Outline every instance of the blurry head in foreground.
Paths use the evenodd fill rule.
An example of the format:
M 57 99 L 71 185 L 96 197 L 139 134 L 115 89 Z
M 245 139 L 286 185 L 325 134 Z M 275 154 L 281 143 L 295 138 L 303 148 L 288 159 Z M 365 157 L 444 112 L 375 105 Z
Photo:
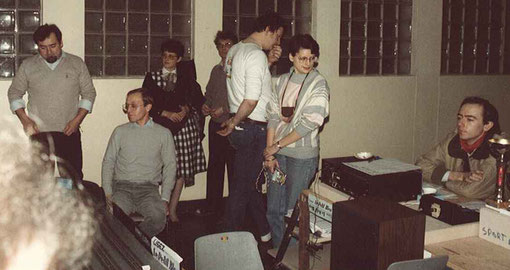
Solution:
M 52 174 L 50 158 L 44 154 L 40 154 L 38 148 L 31 144 L 22 129 L 16 127 L 15 123 L 8 123 L 0 129 L 0 205 L 2 209 L 0 213 L 0 270 L 9 269 L 80 269 L 90 261 L 94 235 L 97 226 L 93 214 L 93 210 L 76 190 L 69 190 L 58 184 Z

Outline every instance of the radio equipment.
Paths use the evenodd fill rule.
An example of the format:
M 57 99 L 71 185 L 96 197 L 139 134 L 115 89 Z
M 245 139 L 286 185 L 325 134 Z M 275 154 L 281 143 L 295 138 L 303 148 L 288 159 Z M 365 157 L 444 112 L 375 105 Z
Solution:
M 350 195 L 355 198 L 368 196 L 373 197 L 380 197 L 397 202 L 402 201 L 415 200 L 422 190 L 422 177 L 421 170 L 409 164 L 401 163 L 404 165 L 409 165 L 412 169 L 407 171 L 393 172 L 389 171 L 388 173 L 373 175 L 347 165 L 345 163 L 356 162 L 368 162 L 365 160 L 360 160 L 352 156 L 350 157 L 343 157 L 322 159 L 321 181 L 326 184 L 340 191 Z

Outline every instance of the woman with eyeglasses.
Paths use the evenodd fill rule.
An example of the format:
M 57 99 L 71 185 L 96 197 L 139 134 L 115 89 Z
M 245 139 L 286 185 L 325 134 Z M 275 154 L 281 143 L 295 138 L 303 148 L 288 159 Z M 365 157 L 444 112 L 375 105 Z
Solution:
M 288 73 L 282 75 L 277 79 L 272 98 L 267 107 L 268 122 L 267 133 L 267 146 L 264 152 L 264 165 L 273 175 L 268 179 L 267 208 L 267 217 L 270 225 L 274 247 L 279 247 L 285 230 L 284 217 L 288 211 L 293 209 L 302 190 L 306 188 L 314 177 L 318 166 L 319 148 L 319 130 L 329 113 L 329 88 L 325 79 L 315 68 L 319 53 L 319 45 L 309 34 L 299 34 L 292 37 L 289 42 L 289 59 L 293 65 Z
M 196 72 L 193 60 L 187 61 L 182 60 L 184 53 L 184 45 L 177 40 L 169 39 L 161 44 L 161 58 L 163 66 L 161 70 L 147 73 L 142 86 L 149 89 L 155 100 L 150 115 L 155 122 L 169 128 L 173 135 L 176 150 L 177 170 L 177 180 L 169 202 L 169 217 L 172 222 L 179 222 L 176 211 L 181 192 L 184 186 L 188 187 L 194 185 L 194 178 L 195 174 L 206 171 L 206 161 L 201 142 L 203 135 L 203 116 L 200 111 L 205 100 L 200 86 L 196 81 Z

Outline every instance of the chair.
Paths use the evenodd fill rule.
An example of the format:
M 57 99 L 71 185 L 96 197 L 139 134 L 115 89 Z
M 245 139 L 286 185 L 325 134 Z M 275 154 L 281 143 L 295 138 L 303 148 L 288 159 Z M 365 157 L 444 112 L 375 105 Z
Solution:
M 260 270 L 264 269 L 254 236 L 249 232 L 228 232 L 213 234 L 201 237 L 195 240 L 194 246 L 195 256 L 195 270 L 234 270 L 242 269 L 245 270 Z
M 396 262 L 391 264 L 387 269 L 390 270 L 444 270 L 451 269 L 447 267 L 448 255 L 439 256 L 423 259 L 412 260 Z

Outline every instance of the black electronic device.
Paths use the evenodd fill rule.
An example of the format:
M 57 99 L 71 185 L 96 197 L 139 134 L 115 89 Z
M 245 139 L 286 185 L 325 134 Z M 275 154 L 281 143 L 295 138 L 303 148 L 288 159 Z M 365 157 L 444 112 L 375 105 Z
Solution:
M 350 195 L 354 198 L 368 196 L 385 198 L 395 202 L 402 201 L 415 200 L 422 190 L 422 174 L 420 169 L 379 175 L 370 175 L 346 165 L 345 163 L 352 162 L 360 162 L 365 160 L 360 160 L 353 157 L 334 158 L 322 159 L 322 164 L 321 181 L 340 191 Z
M 479 221 L 479 214 L 477 211 L 467 208 L 463 207 L 457 202 L 453 200 L 444 200 L 439 198 L 432 194 L 423 195 L 420 200 L 420 205 L 419 207 L 423 213 L 451 225 L 455 225 Z M 460 200 L 467 200 L 465 197 Z

